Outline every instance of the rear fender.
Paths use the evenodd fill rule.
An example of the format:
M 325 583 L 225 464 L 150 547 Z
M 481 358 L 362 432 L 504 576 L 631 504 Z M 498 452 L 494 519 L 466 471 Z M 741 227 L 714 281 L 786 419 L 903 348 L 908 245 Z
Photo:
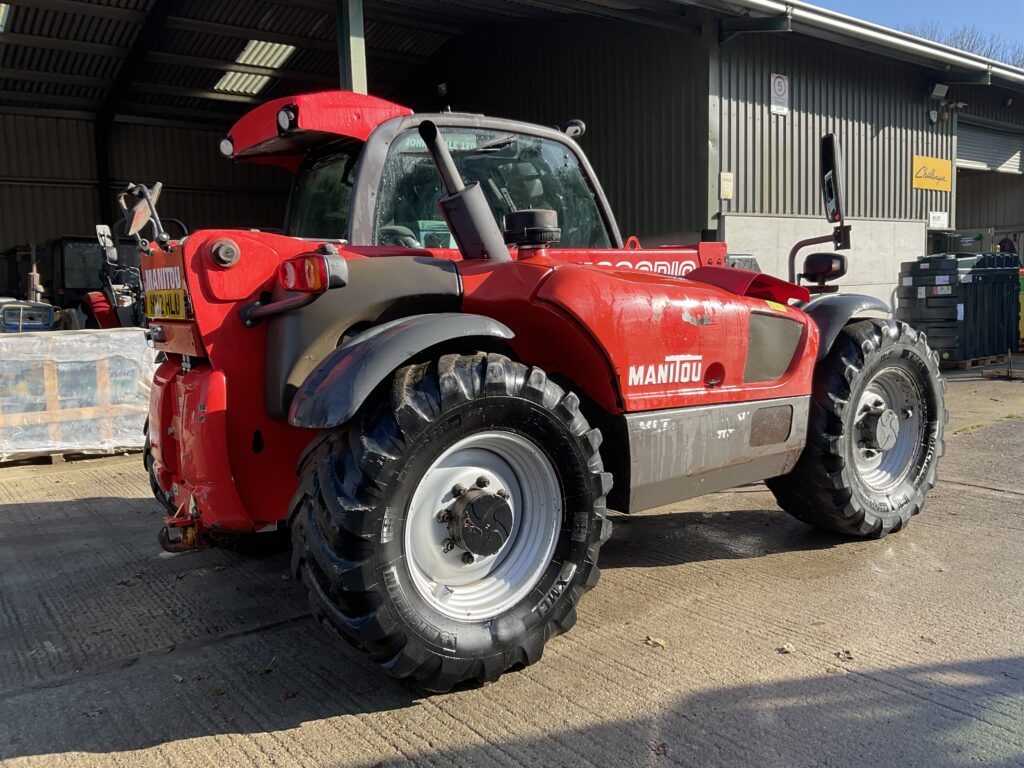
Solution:
M 819 329 L 821 339 L 818 350 L 817 359 L 822 360 L 830 349 L 842 328 L 852 319 L 860 316 L 867 312 L 878 312 L 891 315 L 891 310 L 888 304 L 872 296 L 853 294 L 833 294 L 818 297 L 803 307 L 803 311 L 814 320 Z
M 351 419 L 374 389 L 400 366 L 427 349 L 447 342 L 472 338 L 512 339 L 514 334 L 508 327 L 497 321 L 481 315 L 454 313 L 437 313 L 406 317 L 374 327 L 354 337 L 325 357 L 303 382 L 290 407 L 288 420 L 293 426 L 320 429 L 334 427 Z

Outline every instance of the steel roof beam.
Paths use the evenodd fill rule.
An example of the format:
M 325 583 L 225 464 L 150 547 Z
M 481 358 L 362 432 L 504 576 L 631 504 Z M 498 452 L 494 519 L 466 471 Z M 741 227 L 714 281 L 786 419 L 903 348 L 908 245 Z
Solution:
M 789 14 L 776 16 L 727 18 L 720 20 L 719 25 L 719 45 L 723 45 L 739 34 L 750 33 L 779 32 L 792 32 L 792 20 Z
M 171 16 L 166 21 L 164 28 L 199 34 L 205 34 L 247 40 L 255 39 L 267 42 L 284 44 L 302 48 L 332 52 L 336 52 L 336 44 L 332 41 L 305 37 L 266 30 L 254 29 L 183 17 Z
M 56 84 L 104 88 L 108 87 L 114 83 L 112 79 L 33 70 L 19 69 L 0 67 L 0 78 L 7 78 L 21 81 L 51 83 Z
M 0 90 L 0 99 L 7 101 L 33 102 L 71 108 L 88 109 L 93 109 L 99 104 L 99 100 L 80 97 L 67 96 L 52 94 L 43 94 L 10 90 Z
M 237 62 L 198 57 L 161 51 L 150 51 L 147 56 L 148 60 L 154 63 L 219 71 L 267 76 L 278 79 L 291 80 L 327 85 L 338 85 L 336 76 L 317 73 L 242 64 Z
M 134 82 L 131 89 L 138 92 L 209 100 L 244 104 L 259 104 L 267 100 L 261 97 L 243 94 L 216 91 L 158 83 Z M 173 107 L 168 109 L 173 112 Z
M 337 46 L 335 41 L 322 40 L 252 28 L 240 27 L 180 17 L 172 17 L 167 20 L 165 28 L 200 34 L 206 34 L 246 40 L 257 40 L 294 46 L 301 49 L 314 49 L 333 53 L 337 53 Z M 425 57 L 381 49 L 368 49 L 367 57 L 412 65 L 418 65 L 426 61 Z
M 58 50 L 104 57 L 109 58 L 123 58 L 129 55 L 130 49 L 107 45 L 79 41 L 28 35 L 3 31 L 0 35 L 0 44 L 5 44 L 39 49 Z
M 137 24 L 143 23 L 146 16 L 145 12 L 86 2 L 79 0 L 4 0 L 8 5 L 17 6 L 39 10 L 79 15 Z

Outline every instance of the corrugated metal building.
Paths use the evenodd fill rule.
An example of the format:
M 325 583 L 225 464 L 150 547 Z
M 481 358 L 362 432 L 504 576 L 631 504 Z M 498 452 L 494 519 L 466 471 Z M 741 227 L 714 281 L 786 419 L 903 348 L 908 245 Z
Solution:
M 116 3 L 25 0 L 9 4 L 0 47 L 0 248 L 62 235 L 86 235 L 106 213 L 112 191 L 128 180 L 165 181 L 162 210 L 195 226 L 276 227 L 282 220 L 289 179 L 280 170 L 225 164 L 215 148 L 226 127 L 252 105 L 280 95 L 322 89 L 338 80 L 338 7 L 361 10 L 369 91 L 429 111 L 443 106 L 553 124 L 578 116 L 590 126 L 581 143 L 595 166 L 624 231 L 651 245 L 724 237 L 733 252 L 753 253 L 767 271 L 784 275 L 786 254 L 797 239 L 829 232 L 821 217 L 817 173 L 817 140 L 826 130 L 838 133 L 844 145 L 853 243 L 847 284 L 887 297 L 900 261 L 923 253 L 929 216 L 948 226 L 1024 230 L 1021 154 L 1024 143 L 1024 72 L 810 6 L 798 0 L 607 0 L 495 3 L 490 0 L 348 0 L 256 0 L 250 3 L 126 0 Z M 948 192 L 914 186 L 914 156 L 950 163 Z M 283 63 L 244 59 L 246 47 L 257 41 L 292 48 Z M 256 90 L 222 84 L 232 71 L 263 83 Z M 774 76 L 785 77 L 785 109 L 772 109 Z

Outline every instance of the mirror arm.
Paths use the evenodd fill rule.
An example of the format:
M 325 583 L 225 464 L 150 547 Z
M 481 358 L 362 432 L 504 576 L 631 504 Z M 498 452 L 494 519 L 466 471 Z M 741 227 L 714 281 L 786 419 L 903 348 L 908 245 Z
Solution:
M 798 242 L 794 245 L 789 254 L 788 267 L 788 278 L 789 282 L 796 284 L 797 279 L 796 270 L 796 258 L 799 251 L 808 246 L 817 245 L 828 243 L 835 245 L 836 241 L 836 233 L 833 234 L 805 239 Z M 847 229 L 847 248 L 848 246 L 848 225 L 844 227 L 836 227 L 836 232 L 843 228 Z

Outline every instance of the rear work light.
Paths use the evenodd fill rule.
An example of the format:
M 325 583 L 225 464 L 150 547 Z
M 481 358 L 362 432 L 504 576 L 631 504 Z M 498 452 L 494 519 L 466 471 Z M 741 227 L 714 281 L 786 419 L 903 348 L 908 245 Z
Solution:
M 286 260 L 279 266 L 279 282 L 284 289 L 291 292 L 310 293 L 320 293 L 332 288 L 344 287 L 347 282 L 347 264 L 343 257 L 320 254 L 309 254 Z

